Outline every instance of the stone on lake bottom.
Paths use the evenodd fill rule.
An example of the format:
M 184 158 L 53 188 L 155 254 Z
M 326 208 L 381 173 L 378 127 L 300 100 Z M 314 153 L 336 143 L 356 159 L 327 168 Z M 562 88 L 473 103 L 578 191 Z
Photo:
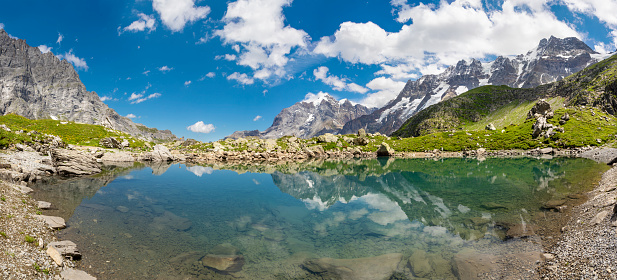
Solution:
M 221 272 L 237 272 L 241 271 L 243 266 L 245 262 L 243 255 L 216 255 L 208 254 L 201 259 L 201 263 L 206 267 L 214 269 Z
M 393 275 L 402 259 L 402 254 L 394 253 L 372 257 L 352 259 L 334 259 L 330 258 L 310 259 L 303 263 L 303 268 L 313 273 L 318 274 L 324 279 L 360 280 L 379 279 L 388 279 Z
M 49 202 L 41 201 L 36 202 L 38 203 L 38 208 L 41 209 L 50 209 L 51 207 L 51 203 Z

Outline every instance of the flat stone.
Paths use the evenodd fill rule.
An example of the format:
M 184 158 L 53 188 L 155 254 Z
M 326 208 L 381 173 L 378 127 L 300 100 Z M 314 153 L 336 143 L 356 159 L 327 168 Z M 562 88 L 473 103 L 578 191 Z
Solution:
M 566 200 L 553 200 L 546 202 L 543 206 L 543 208 L 548 209 L 558 209 L 559 206 L 561 206 L 567 202 Z
M 67 280 L 96 280 L 97 278 L 92 276 L 85 272 L 80 270 L 70 268 L 66 268 L 68 269 L 63 270 L 60 275 L 61 275 L 62 279 Z
M 208 254 L 201 259 L 201 263 L 206 267 L 214 269 L 218 271 L 225 272 L 240 272 L 245 262 L 243 255 L 216 255 Z
M 52 229 L 61 229 L 66 228 L 65 220 L 63 218 L 54 216 L 36 215 L 33 216 L 35 217 L 42 220 L 48 224 Z
M 120 212 L 125 213 L 129 212 L 129 208 L 125 206 L 119 206 L 115 208 L 117 209 L 115 210 L 118 210 Z
M 13 188 L 18 191 L 24 194 L 27 194 L 33 192 L 33 189 L 25 186 L 19 185 L 13 185 Z
M 179 231 L 185 231 L 191 228 L 192 224 L 190 220 L 186 218 L 180 217 L 166 210 L 162 215 L 153 219 L 153 226 L 158 229 L 162 229 L 166 227 Z
M 50 246 L 47 250 L 47 254 L 51 257 L 58 266 L 63 266 L 63 262 L 64 258 L 55 248 Z
M 409 257 L 408 262 L 414 275 L 414 276 L 423 278 L 428 276 L 432 272 L 432 268 L 427 257 L 426 256 L 426 252 L 422 250 L 417 250 Z
M 51 242 L 48 246 L 48 247 L 52 247 L 59 252 L 62 256 L 70 258 L 72 260 L 79 260 L 81 257 L 81 253 L 77 250 L 77 246 L 74 242 L 66 240 L 64 241 Z
M 517 224 L 513 226 L 512 226 L 507 230 L 506 235 L 507 238 L 520 238 L 529 237 L 535 235 L 535 226 L 533 226 L 529 224 Z
M 50 209 L 51 207 L 51 203 L 49 202 L 41 201 L 36 202 L 38 203 L 38 208 L 41 209 Z
M 609 211 L 606 211 L 606 210 L 599 213 L 591 220 L 591 224 L 594 225 L 600 224 L 609 214 Z
M 553 152 L 553 148 L 552 147 L 549 147 L 541 149 L 538 151 L 542 154 L 549 154 Z
M 402 259 L 402 254 L 392 253 L 373 257 L 350 259 L 334 259 L 330 258 L 310 259 L 303 263 L 303 268 L 313 273 L 317 274 L 324 279 L 360 280 L 385 279 L 389 279 L 393 275 Z
M 495 262 L 497 258 L 495 256 L 487 254 L 482 254 L 475 252 L 471 251 L 467 251 L 455 255 L 453 259 L 453 271 L 456 276 L 461 280 L 472 279 L 480 279 L 479 275 L 489 272 L 497 267 L 497 265 Z

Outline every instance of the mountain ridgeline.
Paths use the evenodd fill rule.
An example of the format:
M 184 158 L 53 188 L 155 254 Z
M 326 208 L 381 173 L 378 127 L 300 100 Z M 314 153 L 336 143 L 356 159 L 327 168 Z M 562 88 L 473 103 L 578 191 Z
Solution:
M 102 102 L 96 93 L 87 91 L 79 76 L 70 63 L 65 60 L 60 60 L 51 52 L 44 53 L 38 48 L 29 46 L 25 40 L 11 38 L 4 30 L 0 28 L 0 115 L 12 113 L 32 119 L 55 119 L 90 124 L 101 125 L 107 128 L 121 131 L 146 140 L 172 140 L 177 138 L 168 130 L 159 130 L 135 123 L 128 118 L 122 116 Z
M 309 138 L 328 133 L 337 133 L 343 126 L 347 122 L 360 116 L 371 113 L 374 109 L 369 108 L 359 104 L 355 104 L 345 99 L 338 101 L 331 96 L 325 93 L 319 93 L 309 100 L 302 101 L 282 110 L 275 118 L 273 124 L 269 128 L 262 132 L 256 130 L 252 131 L 237 131 L 226 138 L 240 138 L 250 136 L 254 136 L 267 139 L 273 139 L 291 135 L 302 138 Z
M 485 86 L 474 89 L 456 97 L 434 105 L 420 112 L 409 119 L 392 136 L 408 137 L 425 135 L 430 133 L 464 129 L 465 126 L 484 120 L 498 111 L 515 112 L 517 107 L 533 102 L 541 98 L 559 100 L 558 107 L 583 106 L 593 107 L 613 115 L 617 114 L 617 54 L 605 59 L 559 81 L 529 89 L 512 88 L 505 86 Z
M 597 53 L 577 38 L 570 38 L 560 39 L 553 36 L 548 39 L 543 39 L 535 49 L 515 57 L 497 57 L 493 62 L 483 62 L 473 59 L 469 61 L 461 60 L 457 64 L 446 69 L 443 73 L 436 75 L 425 75 L 414 81 L 409 81 L 399 95 L 385 106 L 368 115 L 362 116 L 347 123 L 338 133 L 342 134 L 353 133 L 361 128 L 372 133 L 378 132 L 389 135 L 401 127 L 406 120 L 430 106 L 457 96 L 469 90 L 486 85 L 504 85 L 514 88 L 530 88 L 560 80 L 583 69 L 588 66 L 601 60 L 604 56 Z
M 503 85 L 513 88 L 532 88 L 545 84 L 561 80 L 603 59 L 607 56 L 598 54 L 577 38 L 551 38 L 541 40 L 537 47 L 524 54 L 513 57 L 500 56 L 491 62 L 482 62 L 475 59 L 458 61 L 457 65 L 447 68 L 443 73 L 436 75 L 425 75 L 414 81 L 408 81 L 398 96 L 380 109 L 369 109 L 361 105 L 347 106 L 331 106 L 338 101 L 329 98 L 326 107 L 334 108 L 336 114 L 328 113 L 318 103 L 311 106 L 305 102 L 299 102 L 288 108 L 283 109 L 276 117 L 272 126 L 263 132 L 256 131 L 243 131 L 232 134 L 230 138 L 253 136 L 264 138 L 275 138 L 287 135 L 295 135 L 302 138 L 309 138 L 328 132 L 336 134 L 350 134 L 362 129 L 370 133 L 390 135 L 399 129 L 411 117 L 434 104 L 448 100 L 470 90 L 487 85 Z M 499 106 L 499 104 L 490 104 L 490 106 Z M 308 118 L 315 115 L 315 119 Z

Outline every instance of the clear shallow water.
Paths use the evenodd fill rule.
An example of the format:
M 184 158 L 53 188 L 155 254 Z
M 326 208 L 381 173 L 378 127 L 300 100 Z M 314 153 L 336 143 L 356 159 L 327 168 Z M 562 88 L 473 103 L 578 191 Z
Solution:
M 508 228 L 531 227 L 547 213 L 539 209 L 547 201 L 567 198 L 568 194 L 585 192 L 607 167 L 588 160 L 561 158 L 549 160 L 519 158 L 477 160 L 467 159 L 421 160 L 411 159 L 326 162 L 277 166 L 236 166 L 226 170 L 216 170 L 211 167 L 176 164 L 169 166 L 111 168 L 100 176 L 37 186 L 34 198 L 51 202 L 58 207 L 43 214 L 64 216 L 69 227 L 60 233 L 61 238 L 75 241 L 85 256 L 80 266 L 101 279 L 180 279 L 191 276 L 195 279 L 318 279 L 316 272 L 328 265 L 348 267 L 344 275 L 372 277 L 395 274 L 400 278 L 423 277 L 437 279 L 455 279 L 469 274 L 467 260 L 486 255 L 507 256 L 541 251 L 541 246 L 534 238 L 505 240 Z M 240 271 L 222 273 L 207 267 L 200 260 L 206 255 L 241 255 L 244 260 Z M 320 276 L 331 278 L 335 274 L 325 270 Z M 354 259 L 350 264 L 340 259 Z

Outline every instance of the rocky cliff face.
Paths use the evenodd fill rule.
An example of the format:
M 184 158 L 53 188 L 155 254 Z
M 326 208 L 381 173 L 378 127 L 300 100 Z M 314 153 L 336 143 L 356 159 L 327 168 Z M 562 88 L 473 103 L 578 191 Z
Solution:
M 256 136 L 262 138 L 279 138 L 283 136 L 292 135 L 301 138 L 309 138 L 326 133 L 336 132 L 342 128 L 345 123 L 360 116 L 371 113 L 373 109 L 357 104 L 353 104 L 348 100 L 344 99 L 339 101 L 325 93 L 320 93 L 311 98 L 297 103 L 289 107 L 282 110 L 275 118 L 271 127 L 262 132 L 256 131 L 238 131 L 226 138 L 239 138 L 249 136 Z
M 58 119 L 98 125 L 125 132 L 135 136 L 150 140 L 169 140 L 177 138 L 169 130 L 162 131 L 139 124 L 133 122 L 129 119 L 120 115 L 101 101 L 96 93 L 87 91 L 73 67 L 70 63 L 64 60 L 60 60 L 50 52 L 44 54 L 37 48 L 28 46 L 25 40 L 10 38 L 4 30 L 0 29 L 0 115 L 14 113 L 32 119 Z
M 461 94 L 471 89 L 485 85 L 505 85 L 516 88 L 531 88 L 544 84 L 554 82 L 579 71 L 605 57 L 596 53 L 583 42 L 575 38 L 569 38 L 561 39 L 553 37 L 541 40 L 538 47 L 525 54 L 514 57 L 505 57 L 501 56 L 492 62 L 484 63 L 474 59 L 470 61 L 463 60 L 438 75 L 426 75 L 415 81 L 409 81 L 399 95 L 385 106 L 368 115 L 362 116 L 345 124 L 340 133 L 344 134 L 353 133 L 362 128 L 371 133 L 379 132 L 388 135 L 400 128 L 406 120 L 420 111 L 432 105 Z

